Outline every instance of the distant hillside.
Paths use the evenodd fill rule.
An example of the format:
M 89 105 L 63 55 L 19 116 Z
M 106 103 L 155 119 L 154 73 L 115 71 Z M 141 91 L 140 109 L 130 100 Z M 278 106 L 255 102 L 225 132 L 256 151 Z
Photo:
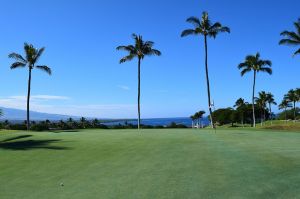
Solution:
M 9 108 L 0 107 L 3 113 L 3 115 L 4 116 L 0 117 L 0 120 L 13 120 L 17 121 L 22 120 L 20 121 L 26 120 L 26 110 L 15 109 Z M 64 115 L 54 114 L 43 113 L 32 111 L 30 111 L 30 119 L 33 120 L 39 121 L 40 120 L 45 120 L 47 119 L 53 121 L 61 120 L 65 120 L 71 117 L 74 119 L 78 119 L 80 117 Z

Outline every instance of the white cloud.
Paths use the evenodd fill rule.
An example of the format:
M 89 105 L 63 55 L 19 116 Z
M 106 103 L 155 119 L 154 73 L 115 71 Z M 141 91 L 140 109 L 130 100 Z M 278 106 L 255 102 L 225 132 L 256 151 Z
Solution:
M 129 90 L 131 89 L 127 86 L 123 85 L 118 85 L 117 87 L 123 90 Z
M 44 95 L 36 95 L 32 96 L 33 99 L 44 100 L 68 100 L 71 98 L 64 96 L 60 96 Z
M 30 110 L 44 113 L 59 114 L 74 116 L 94 117 L 103 118 L 132 118 L 136 117 L 136 104 L 91 104 L 75 105 L 63 103 L 57 103 L 57 101 L 61 102 L 63 100 L 68 100 L 71 98 L 63 96 L 41 95 L 32 95 L 30 103 Z M 9 96 L 11 97 L 0 98 L 0 106 L 2 107 L 19 109 L 26 110 L 26 96 Z
M 32 100 L 67 100 L 71 98 L 64 96 L 47 95 L 33 95 L 29 98 Z M 3 99 L 10 100 L 26 100 L 27 98 L 27 96 L 11 96 Z M 0 99 L 1 101 L 1 97 Z

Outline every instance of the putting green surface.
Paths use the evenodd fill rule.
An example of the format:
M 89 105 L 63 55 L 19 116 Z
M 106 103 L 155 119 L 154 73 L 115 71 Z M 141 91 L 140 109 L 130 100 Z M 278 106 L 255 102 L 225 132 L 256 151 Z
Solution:
M 175 129 L 177 130 L 143 130 L 139 132 L 135 130 L 90 130 L 67 132 L 24 132 L 0 133 L 0 199 L 73 199 L 116 198 L 141 199 L 176 198 L 180 199 L 219 198 L 286 198 L 300 198 L 300 133 L 294 132 L 284 132 L 233 130 L 220 130 L 216 134 L 209 130 Z

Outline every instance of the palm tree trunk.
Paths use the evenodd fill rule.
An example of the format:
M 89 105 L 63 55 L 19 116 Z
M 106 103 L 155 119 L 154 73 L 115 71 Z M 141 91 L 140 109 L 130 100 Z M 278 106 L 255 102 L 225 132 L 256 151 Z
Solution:
M 255 114 L 254 99 L 255 90 L 256 78 L 256 72 L 254 69 L 254 78 L 253 85 L 252 100 L 252 105 L 253 119 L 253 127 L 256 127 Z
M 261 108 L 261 117 L 260 115 L 261 119 L 261 127 L 263 124 L 263 110 Z
M 287 123 L 287 112 L 285 107 L 285 123 Z
M 264 120 L 263 120 L 265 123 L 266 119 L 266 107 L 264 107 L 263 110 L 264 116 Z
M 138 129 L 140 129 L 140 72 L 141 58 L 139 58 L 138 61 Z
M 241 120 L 243 128 L 244 128 L 244 112 L 242 112 L 242 122 Z
M 205 64 L 206 78 L 207 88 L 208 100 L 209 110 L 211 123 L 211 127 L 214 128 L 214 123 L 212 113 L 211 105 L 210 88 L 209 78 L 208 69 L 208 58 L 207 41 L 207 37 L 205 34 L 204 38 L 205 42 Z
M 294 122 L 296 122 L 296 102 L 294 100 L 293 104 L 294 110 Z
M 269 103 L 270 117 L 269 115 L 271 122 L 271 126 L 272 124 L 273 121 L 271 120 L 273 120 L 271 107 L 271 103 Z
M 29 74 L 28 83 L 28 87 L 27 102 L 27 130 L 30 130 L 30 100 L 31 84 L 31 70 L 33 69 L 29 68 Z

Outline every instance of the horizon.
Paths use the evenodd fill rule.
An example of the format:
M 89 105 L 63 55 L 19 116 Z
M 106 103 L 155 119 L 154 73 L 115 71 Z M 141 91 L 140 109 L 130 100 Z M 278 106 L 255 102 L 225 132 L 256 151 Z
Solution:
M 208 12 L 212 22 L 219 22 L 231 28 L 231 34 L 221 34 L 215 39 L 209 39 L 209 68 L 212 98 L 217 108 L 231 107 L 240 96 L 250 103 L 251 99 L 252 76 L 249 74 L 244 77 L 240 77 L 240 72 L 237 68 L 238 64 L 244 60 L 246 55 L 260 52 L 262 59 L 270 59 L 273 63 L 274 75 L 258 74 L 256 94 L 260 91 L 272 92 L 278 104 L 288 90 L 298 87 L 300 70 L 299 64 L 300 56 L 291 57 L 296 48 L 278 45 L 282 30 L 294 30 L 293 23 L 300 17 L 298 11 L 300 1 L 290 0 L 281 5 L 280 2 L 266 1 L 237 2 L 233 0 L 227 1 L 215 0 L 175 2 L 168 0 L 163 2 L 155 0 L 150 3 L 142 1 L 143 6 L 155 13 L 137 9 L 136 0 L 126 2 L 112 1 L 100 2 L 92 0 L 88 1 L 52 1 L 39 4 L 34 0 L 24 1 L 19 0 L 14 3 L 3 1 L 0 10 L 0 16 L 4 19 L 9 16 L 10 23 L 4 20 L 0 22 L 2 31 L 0 39 L 0 71 L 5 87 L 0 96 L 0 106 L 10 108 L 26 110 L 27 69 L 18 69 L 13 71 L 8 68 L 12 62 L 7 56 L 12 52 L 23 54 L 23 43 L 28 42 L 39 48 L 45 46 L 46 50 L 38 63 L 49 65 L 53 71 L 52 77 L 33 69 L 31 111 L 43 113 L 68 115 L 81 117 L 118 119 L 123 118 L 136 118 L 137 78 L 136 60 L 120 65 L 119 60 L 125 53 L 116 51 L 118 45 L 127 45 L 132 43 L 131 33 L 142 34 L 144 39 L 156 42 L 154 47 L 162 52 L 162 57 L 147 58 L 142 62 L 141 97 L 141 115 L 143 119 L 170 118 L 188 117 L 197 111 L 205 110 L 208 114 L 204 68 L 204 50 L 202 37 L 194 37 L 180 38 L 180 34 L 184 29 L 192 27 L 185 20 L 191 16 L 200 17 L 203 10 Z M 23 14 L 23 10 L 27 11 L 27 21 Z M 274 105 L 273 109 L 276 114 L 279 109 Z M 255 17 L 252 15 L 255 9 Z

